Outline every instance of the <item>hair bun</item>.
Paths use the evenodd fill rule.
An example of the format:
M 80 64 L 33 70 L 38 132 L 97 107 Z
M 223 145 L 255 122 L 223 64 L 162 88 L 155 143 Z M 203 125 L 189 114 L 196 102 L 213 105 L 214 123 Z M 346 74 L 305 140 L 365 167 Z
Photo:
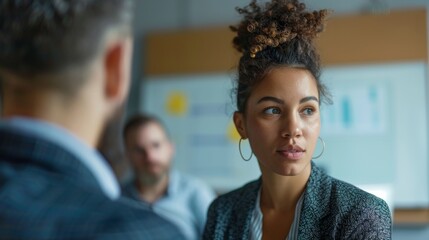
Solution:
M 256 0 L 252 0 L 250 4 L 243 8 L 236 8 L 239 14 L 244 15 L 244 19 L 236 26 L 231 26 L 232 31 L 237 32 L 237 36 L 233 40 L 234 47 L 240 52 L 244 54 L 250 54 L 250 57 L 254 58 L 258 52 L 262 51 L 268 47 L 276 47 L 281 46 L 286 43 L 295 38 L 304 38 L 311 41 L 324 29 L 324 21 L 329 12 L 326 9 L 312 12 L 306 10 L 306 5 L 296 0 L 273 0 L 265 4 L 264 8 L 258 5 Z

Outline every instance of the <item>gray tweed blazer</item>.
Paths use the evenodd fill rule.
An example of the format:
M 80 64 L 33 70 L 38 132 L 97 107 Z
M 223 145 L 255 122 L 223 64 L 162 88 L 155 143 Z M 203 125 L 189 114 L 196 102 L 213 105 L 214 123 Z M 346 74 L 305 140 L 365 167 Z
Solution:
M 312 171 L 304 195 L 299 228 L 298 239 L 302 240 L 329 239 L 391 239 L 391 227 L 392 223 L 390 211 L 386 203 L 382 200 L 352 185 L 333 178 L 327 175 L 312 162 Z M 217 198 L 210 207 L 203 239 L 235 239 L 250 239 L 249 231 L 251 218 L 256 202 L 257 194 L 261 184 L 261 179 L 249 183 L 238 189 Z

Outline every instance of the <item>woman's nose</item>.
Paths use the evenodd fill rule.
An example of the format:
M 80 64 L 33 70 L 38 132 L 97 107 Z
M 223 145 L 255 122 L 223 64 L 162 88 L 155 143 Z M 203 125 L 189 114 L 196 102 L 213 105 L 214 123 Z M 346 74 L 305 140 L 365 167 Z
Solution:
M 297 138 L 301 136 L 302 134 L 302 130 L 299 123 L 299 119 L 295 116 L 290 116 L 285 119 L 284 118 L 284 123 L 281 135 L 286 138 Z
M 301 137 L 302 133 L 302 130 L 300 128 L 296 128 L 296 129 L 289 131 L 285 131 L 282 133 L 282 137 L 287 138 L 297 138 Z

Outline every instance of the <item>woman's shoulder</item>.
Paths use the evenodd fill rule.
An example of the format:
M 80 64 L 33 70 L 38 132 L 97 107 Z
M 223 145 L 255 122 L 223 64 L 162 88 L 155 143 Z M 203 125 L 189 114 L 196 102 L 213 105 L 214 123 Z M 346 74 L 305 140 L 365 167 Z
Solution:
M 316 167 L 312 171 L 303 207 L 304 226 L 312 226 L 316 225 L 320 226 L 319 231 L 320 235 L 327 234 L 329 235 L 336 234 L 344 239 L 390 239 L 390 234 L 392 222 L 389 208 L 385 201 L 349 183 L 334 178 L 328 175 Z M 317 231 L 311 228 L 307 231 Z
M 260 179 L 259 179 L 247 183 L 241 187 L 224 194 L 223 194 L 218 197 L 213 201 L 212 206 L 218 208 L 230 208 L 235 205 L 239 203 L 241 204 L 242 203 L 246 201 L 253 201 L 253 199 L 256 199 L 256 196 L 260 186 Z
M 349 183 L 333 178 L 332 183 L 332 190 L 331 192 L 335 197 L 340 205 L 355 205 L 353 206 L 361 205 L 374 206 L 372 207 L 383 206 L 387 206 L 384 200 L 353 185 Z
M 241 235 L 249 233 L 250 221 L 254 209 L 258 191 L 260 187 L 260 180 L 256 180 L 248 183 L 241 187 L 218 197 L 211 205 L 208 212 L 208 216 L 203 239 L 227 239 L 227 236 L 233 236 L 234 239 L 238 238 L 237 233 Z M 236 224 L 238 221 L 240 224 Z
M 360 205 L 373 205 L 374 207 L 379 206 L 387 206 L 384 200 L 353 185 L 344 181 L 335 178 L 328 175 L 321 170 L 315 166 L 314 173 L 315 177 L 314 181 L 318 184 L 321 190 L 320 194 L 325 196 L 329 196 L 329 200 L 332 207 L 332 204 L 340 206 L 350 206 L 352 207 Z
M 324 200 L 327 206 L 329 207 L 331 214 L 338 215 L 338 214 L 348 219 L 359 218 L 372 218 L 381 220 L 381 222 L 386 222 L 391 221 L 391 214 L 387 203 L 382 199 L 355 186 L 344 181 L 334 178 L 323 173 L 325 176 L 320 177 L 327 182 L 329 182 L 328 187 L 323 190 L 319 194 L 326 197 Z
M 347 238 L 376 239 L 390 239 L 392 221 L 390 209 L 385 201 L 380 198 L 353 185 L 340 180 L 334 179 L 333 182 L 332 195 L 335 200 L 335 206 L 334 214 L 341 215 L 341 220 L 342 218 L 344 236 L 350 236 Z

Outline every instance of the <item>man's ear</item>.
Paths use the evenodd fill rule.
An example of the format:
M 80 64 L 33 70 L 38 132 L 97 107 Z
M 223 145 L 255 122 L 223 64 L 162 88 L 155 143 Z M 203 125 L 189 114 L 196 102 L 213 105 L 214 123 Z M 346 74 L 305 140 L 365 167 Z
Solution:
M 128 89 L 130 84 L 130 75 L 131 53 L 131 40 L 127 39 L 123 39 L 111 43 L 107 47 L 105 54 L 104 60 L 105 78 L 105 95 L 109 100 L 121 102 L 125 99 L 128 93 Z
M 236 128 L 241 137 L 241 138 L 246 139 L 247 137 L 246 129 L 245 127 L 244 114 L 240 112 L 236 111 L 233 116 L 233 120 Z

